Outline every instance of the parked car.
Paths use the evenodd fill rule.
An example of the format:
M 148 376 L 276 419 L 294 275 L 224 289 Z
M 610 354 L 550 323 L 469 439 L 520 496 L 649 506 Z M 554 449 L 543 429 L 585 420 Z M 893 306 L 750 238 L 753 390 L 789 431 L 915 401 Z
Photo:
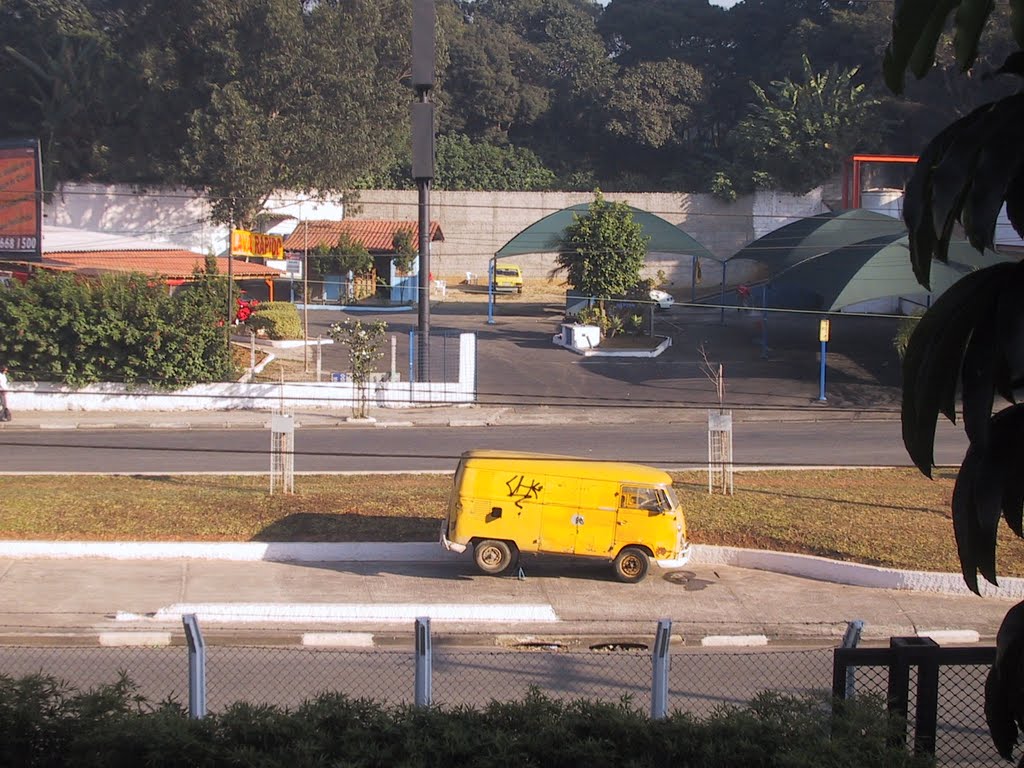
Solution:
M 652 289 L 649 293 L 650 298 L 655 304 L 656 309 L 662 310 L 666 310 L 674 305 L 674 297 L 665 291 L 657 289 Z
M 517 265 L 503 264 L 495 267 L 494 276 L 494 289 L 497 291 L 509 292 L 514 291 L 521 294 L 523 291 L 523 281 L 521 269 Z

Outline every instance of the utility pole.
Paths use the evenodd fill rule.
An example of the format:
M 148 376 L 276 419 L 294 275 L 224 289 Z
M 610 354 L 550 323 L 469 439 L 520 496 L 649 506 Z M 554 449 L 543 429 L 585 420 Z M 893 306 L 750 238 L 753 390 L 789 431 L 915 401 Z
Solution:
M 435 11 L 434 0 L 413 0 L 412 33 L 411 50 L 412 54 L 411 79 L 416 98 L 411 107 L 412 143 L 412 175 L 418 188 L 418 239 L 419 259 L 418 292 L 419 349 L 417 379 L 421 382 L 429 382 L 429 346 L 430 324 L 429 290 L 430 264 L 430 228 L 429 193 L 435 167 L 434 107 L 429 94 L 434 87 L 435 29 Z
M 230 342 L 232 324 L 234 319 L 233 288 L 233 271 L 234 219 L 232 211 L 229 221 L 229 231 L 227 255 L 227 307 L 226 324 L 228 342 Z M 234 208 L 232 200 L 232 210 Z

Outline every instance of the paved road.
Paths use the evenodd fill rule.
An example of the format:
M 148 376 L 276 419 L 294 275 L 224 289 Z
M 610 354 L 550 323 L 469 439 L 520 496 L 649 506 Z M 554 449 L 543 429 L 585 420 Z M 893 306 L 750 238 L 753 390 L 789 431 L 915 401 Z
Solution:
M 387 429 L 346 427 L 337 429 L 311 428 L 296 430 L 296 472 L 387 471 L 451 471 L 464 450 L 484 448 L 545 452 L 634 461 L 669 468 L 706 466 L 707 427 L 696 423 L 654 424 L 538 424 L 531 426 L 426 426 Z M 5 430 L 0 434 L 0 465 L 4 472 L 162 472 L 267 472 L 270 440 L 267 429 L 195 429 L 185 430 L 78 429 L 73 431 Z M 910 463 L 901 440 L 898 422 L 736 422 L 733 437 L 735 466 L 906 466 Z M 967 445 L 961 430 L 944 423 L 938 432 L 936 459 L 939 464 L 958 464 Z

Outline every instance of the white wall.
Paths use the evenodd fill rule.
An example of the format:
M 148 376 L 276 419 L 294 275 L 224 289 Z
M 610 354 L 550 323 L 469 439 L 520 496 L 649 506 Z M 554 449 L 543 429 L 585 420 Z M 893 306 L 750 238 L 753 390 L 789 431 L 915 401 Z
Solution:
M 350 408 L 355 404 L 356 392 L 352 383 L 320 383 L 310 382 L 275 384 L 235 382 L 199 385 L 172 392 L 143 387 L 128 388 L 122 384 L 102 383 L 76 389 L 47 383 L 13 382 L 8 393 L 9 408 L 13 411 L 159 411 L 168 412 L 250 410 L 268 411 L 280 408 L 324 409 L 333 410 Z M 451 382 L 413 383 L 405 382 L 381 382 L 372 384 L 370 407 L 403 408 L 441 404 L 462 404 L 475 402 L 476 336 L 470 332 L 460 335 L 458 379 Z

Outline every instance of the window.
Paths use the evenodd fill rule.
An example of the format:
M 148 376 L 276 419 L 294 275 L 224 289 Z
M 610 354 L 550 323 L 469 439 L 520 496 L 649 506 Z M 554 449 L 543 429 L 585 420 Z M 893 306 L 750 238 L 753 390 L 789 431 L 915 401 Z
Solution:
M 650 488 L 630 486 L 623 486 L 620 508 L 644 510 L 654 512 L 661 512 L 670 510 L 671 506 L 664 491 L 656 488 Z

